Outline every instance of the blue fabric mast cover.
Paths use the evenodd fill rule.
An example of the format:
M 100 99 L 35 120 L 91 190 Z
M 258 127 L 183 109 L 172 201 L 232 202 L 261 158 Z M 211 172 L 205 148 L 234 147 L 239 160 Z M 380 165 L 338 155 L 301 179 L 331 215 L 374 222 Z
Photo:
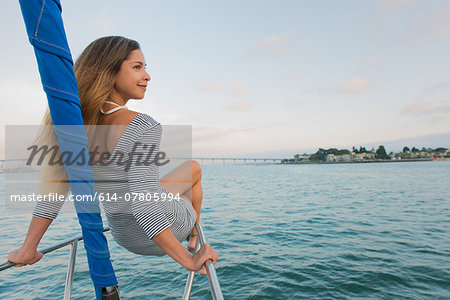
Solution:
M 73 153 L 88 152 L 86 133 L 84 128 L 78 91 L 75 75 L 73 69 L 73 62 L 67 40 L 61 15 L 62 8 L 59 0 L 19 0 L 29 40 L 34 48 L 43 87 L 47 97 L 51 115 L 61 151 L 69 151 Z M 117 282 L 111 262 L 107 241 L 103 233 L 103 226 L 98 199 L 94 201 L 78 201 L 74 202 L 81 227 L 90 270 L 90 274 L 96 288 L 97 299 L 101 298 L 98 293 L 99 287 L 115 286 Z M 65 166 L 70 183 L 72 194 L 77 195 L 95 195 L 95 188 L 91 166 L 86 162 L 80 166 L 75 164 L 71 166 Z

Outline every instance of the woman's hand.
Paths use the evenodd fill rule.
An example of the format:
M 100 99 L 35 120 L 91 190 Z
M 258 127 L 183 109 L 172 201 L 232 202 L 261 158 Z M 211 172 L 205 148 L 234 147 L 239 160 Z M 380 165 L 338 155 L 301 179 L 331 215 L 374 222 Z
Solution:
M 20 267 L 26 265 L 33 264 L 40 260 L 44 255 L 36 250 L 42 237 L 51 223 L 52 219 L 41 218 L 33 216 L 30 223 L 27 235 L 23 244 L 21 247 L 9 253 L 8 258 L 10 262 L 16 263 L 15 266 Z
M 35 250 L 28 250 L 22 247 L 19 248 L 13 251 L 8 254 L 8 261 L 15 263 L 16 263 L 15 267 L 19 267 L 33 264 L 39 261 L 43 256 L 43 254 Z
M 197 253 L 192 256 L 193 263 L 191 272 L 192 271 L 200 271 L 201 276 L 202 275 L 206 275 L 206 270 L 207 269 L 203 268 L 206 261 L 210 259 L 211 259 L 212 263 L 215 264 L 219 257 L 216 251 L 208 244 L 204 244 L 199 250 Z

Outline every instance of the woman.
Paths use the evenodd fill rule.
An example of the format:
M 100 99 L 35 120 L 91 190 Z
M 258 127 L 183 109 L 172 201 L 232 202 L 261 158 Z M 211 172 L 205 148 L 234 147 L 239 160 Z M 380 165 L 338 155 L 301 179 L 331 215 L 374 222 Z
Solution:
M 201 175 L 200 165 L 194 161 L 187 161 L 160 179 L 157 164 L 143 165 L 136 162 L 131 154 L 137 146 L 148 145 L 156 145 L 155 154 L 159 151 L 161 136 L 161 125 L 150 116 L 129 110 L 124 105 L 131 99 L 143 99 L 150 77 L 145 68 L 146 64 L 138 42 L 123 37 L 113 36 L 101 38 L 91 43 L 79 57 L 74 66 L 85 125 L 106 125 L 107 130 L 98 130 L 94 133 L 87 132 L 90 149 L 97 147 L 100 153 L 118 154 L 120 152 L 133 162 L 132 168 L 124 169 L 119 163 L 99 164 L 92 166 L 98 193 L 117 193 L 168 195 L 179 196 L 179 200 L 165 201 L 123 201 L 103 203 L 114 239 L 121 245 L 133 252 L 146 255 L 162 255 L 166 253 L 188 270 L 195 271 L 205 274 L 204 263 L 210 258 L 214 264 L 218 258 L 216 251 L 208 245 L 204 245 L 196 254 L 192 255 L 181 245 L 181 241 L 188 238 L 188 250 L 194 252 L 197 236 L 194 224 L 199 222 L 202 198 Z M 52 221 L 57 215 L 62 206 L 54 205 L 50 206 L 44 202 L 38 202 L 33 215 L 28 232 L 22 247 L 10 253 L 7 259 L 19 266 L 36 263 L 43 255 L 36 250 L 40 240 Z M 63 181 L 55 187 L 47 188 L 46 192 L 68 193 L 69 185 Z M 58 174 L 59 178 L 66 176 L 64 169 L 53 166 L 49 171 L 53 174 Z M 46 125 L 52 124 L 49 111 L 43 120 Z M 55 140 L 54 131 L 47 131 L 44 135 L 50 136 Z

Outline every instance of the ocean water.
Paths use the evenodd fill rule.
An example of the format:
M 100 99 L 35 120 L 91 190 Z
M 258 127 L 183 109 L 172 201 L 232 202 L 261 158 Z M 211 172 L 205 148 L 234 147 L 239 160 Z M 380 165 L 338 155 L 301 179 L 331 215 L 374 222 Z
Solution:
M 225 299 L 450 299 L 450 162 L 392 163 L 312 165 L 209 165 L 203 167 L 204 207 L 201 218 L 207 240 L 220 254 L 216 268 Z M 188 272 L 168 257 L 146 257 L 130 253 L 118 246 L 107 232 L 113 262 L 123 299 L 181 299 Z M 20 268 L 11 268 L 0 273 L 0 299 L 62 299 L 69 249 L 64 248 L 47 255 L 37 264 Z M 0 220 L 0 263 L 6 259 L 7 253 L 20 245 L 27 230 L 30 213 L 3 211 Z M 93 299 L 93 290 L 82 244 L 79 244 L 72 299 Z M 80 232 L 76 218 L 70 213 L 63 213 L 54 222 L 40 244 L 45 246 Z M 211 299 L 207 277 L 196 275 L 191 299 Z M 4 184 L 4 174 L 0 174 L 0 184 Z

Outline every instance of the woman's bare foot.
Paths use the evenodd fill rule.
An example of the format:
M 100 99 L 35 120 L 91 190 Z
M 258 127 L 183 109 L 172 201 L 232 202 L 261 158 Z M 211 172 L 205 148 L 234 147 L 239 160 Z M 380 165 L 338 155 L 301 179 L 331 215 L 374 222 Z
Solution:
M 197 236 L 192 237 L 194 236 L 189 235 L 188 240 L 188 251 L 192 253 L 193 254 L 195 254 L 196 247 Z M 201 275 L 205 275 L 207 274 L 205 266 L 203 265 L 199 272 L 200 272 Z
M 206 275 L 207 274 L 205 266 L 202 266 L 201 270 L 199 271 L 200 273 L 200 275 Z
M 195 234 L 191 233 L 188 238 L 188 245 L 187 247 L 188 251 L 194 254 L 196 249 L 196 244 L 198 236 L 196 232 Z

